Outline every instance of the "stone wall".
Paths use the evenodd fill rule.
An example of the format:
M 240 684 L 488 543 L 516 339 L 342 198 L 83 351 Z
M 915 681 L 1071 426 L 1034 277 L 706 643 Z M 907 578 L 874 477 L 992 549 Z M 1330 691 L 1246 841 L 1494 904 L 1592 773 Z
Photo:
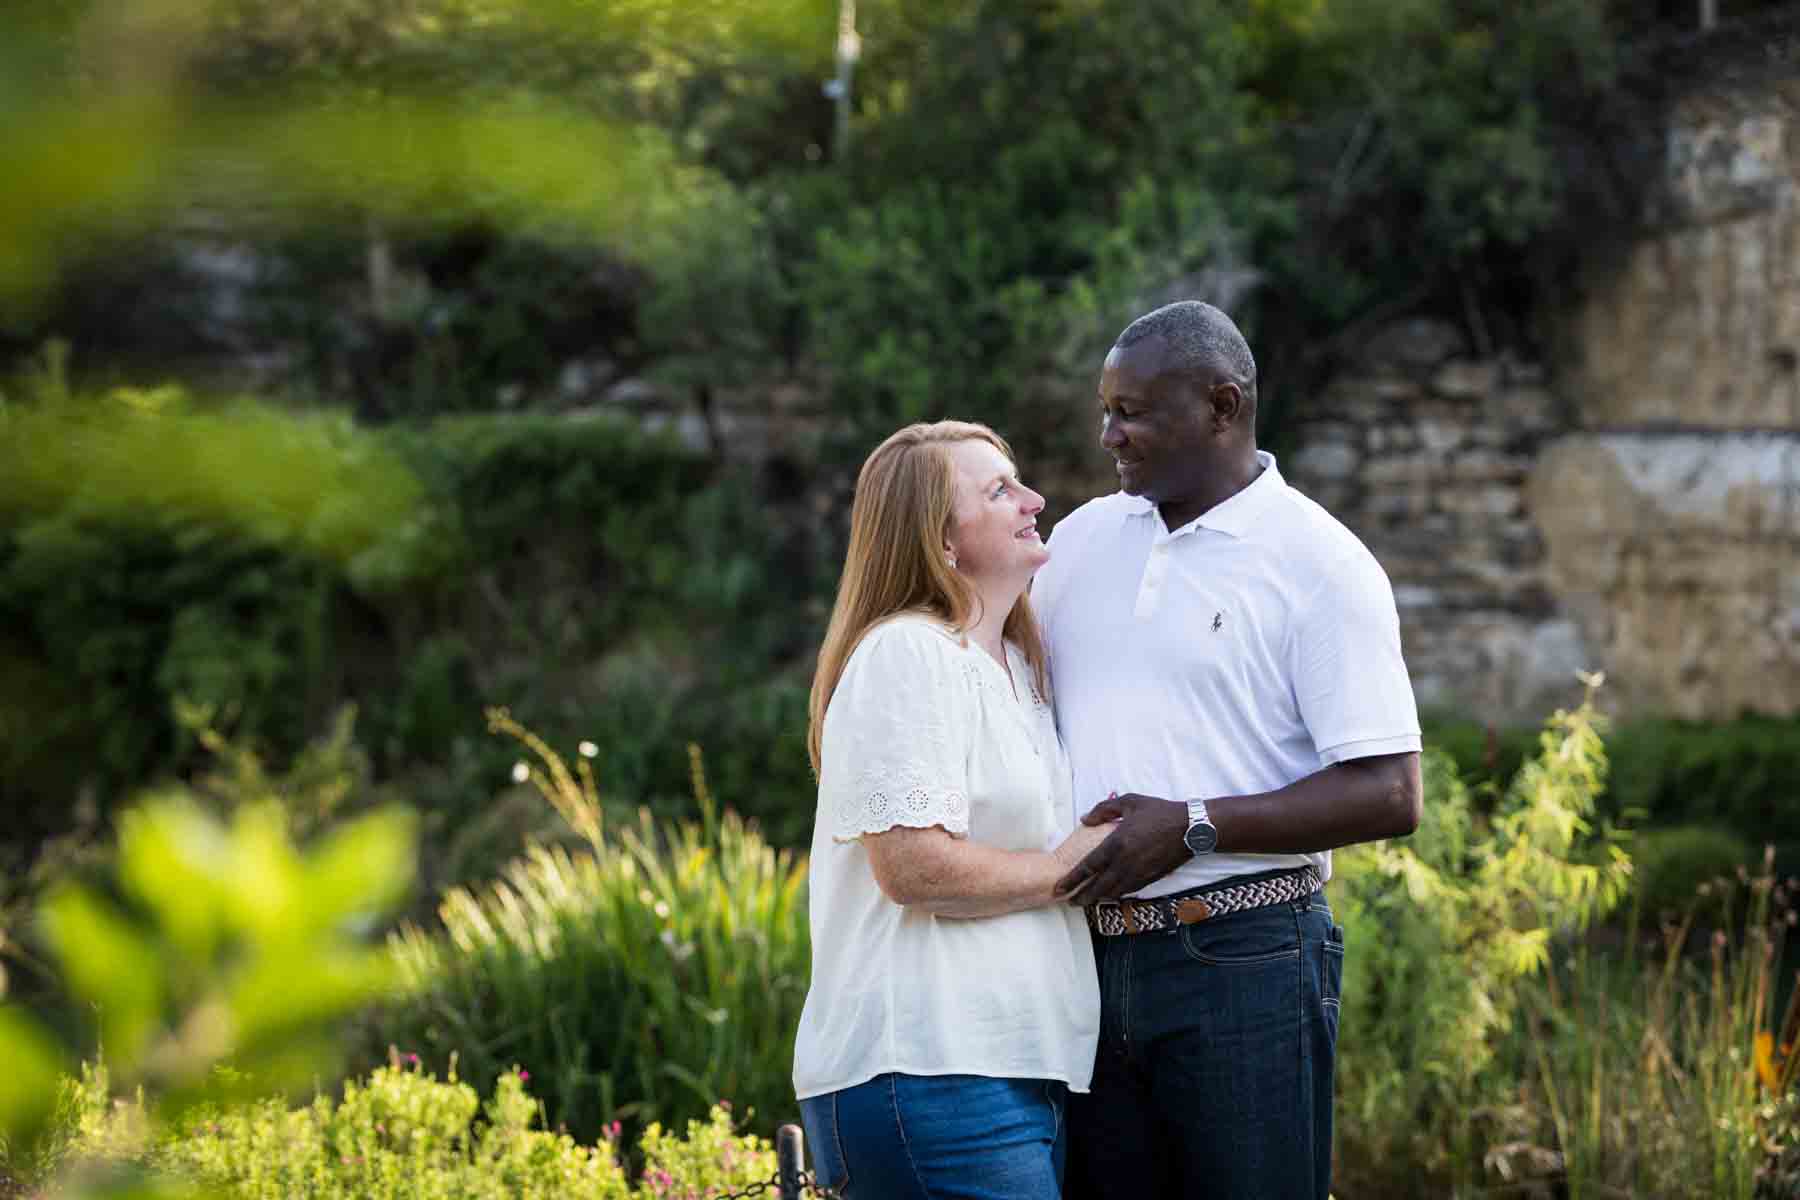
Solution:
M 1406 651 L 1421 707 L 1466 710 L 1497 721 L 1541 715 L 1544 703 L 1568 697 L 1576 670 L 1593 665 L 1580 629 L 1549 587 L 1545 539 L 1527 506 L 1527 483 L 1545 448 L 1569 430 L 1573 419 L 1538 366 L 1509 359 L 1474 359 L 1453 326 L 1417 319 L 1390 328 L 1371 342 L 1357 363 L 1296 415 L 1296 447 L 1283 462 L 1284 475 L 1355 529 L 1388 570 L 1401 616 Z
M 1424 321 L 1394 327 L 1373 341 L 1343 377 L 1302 409 L 1290 475 L 1364 536 L 1392 576 L 1420 701 L 1496 720 L 1530 719 L 1569 694 L 1577 668 L 1605 669 L 1614 707 L 1694 717 L 1800 712 L 1800 79 L 1695 91 L 1671 105 L 1661 185 L 1645 195 L 1642 234 L 1619 256 L 1589 264 L 1582 290 L 1560 322 L 1567 335 L 1548 374 L 1535 365 L 1471 359 L 1453 328 Z

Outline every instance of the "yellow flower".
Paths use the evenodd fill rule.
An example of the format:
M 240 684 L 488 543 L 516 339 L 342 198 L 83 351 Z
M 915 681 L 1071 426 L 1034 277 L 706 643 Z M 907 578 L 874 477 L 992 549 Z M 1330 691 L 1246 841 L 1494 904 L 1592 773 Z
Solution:
M 1779 1086 L 1779 1076 L 1774 1057 L 1774 1039 L 1772 1033 L 1765 1031 L 1756 1034 L 1754 1045 L 1754 1064 L 1756 1073 L 1765 1088 L 1772 1094 L 1776 1094 Z

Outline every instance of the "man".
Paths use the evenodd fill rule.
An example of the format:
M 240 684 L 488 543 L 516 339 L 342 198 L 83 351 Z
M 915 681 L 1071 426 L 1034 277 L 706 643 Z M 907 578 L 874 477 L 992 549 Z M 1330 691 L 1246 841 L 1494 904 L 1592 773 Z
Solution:
M 1330 1181 L 1333 1065 L 1343 944 L 1319 885 L 1330 875 L 1332 847 L 1411 833 L 1420 819 L 1419 730 L 1389 580 L 1359 539 L 1317 505 L 1289 487 L 1255 440 L 1256 369 L 1249 347 L 1231 320 L 1212 305 L 1181 301 L 1145 315 L 1123 331 L 1104 363 L 1099 388 L 1102 445 L 1116 461 L 1121 492 L 1086 503 L 1057 526 L 1032 595 L 1047 638 L 1057 719 L 1073 765 L 1076 803 L 1088 824 L 1118 819 L 1116 831 L 1057 885 L 1065 893 L 1082 883 L 1094 937 L 1104 1013 L 1092 1093 L 1071 1105 L 1070 1197 L 1326 1198 Z

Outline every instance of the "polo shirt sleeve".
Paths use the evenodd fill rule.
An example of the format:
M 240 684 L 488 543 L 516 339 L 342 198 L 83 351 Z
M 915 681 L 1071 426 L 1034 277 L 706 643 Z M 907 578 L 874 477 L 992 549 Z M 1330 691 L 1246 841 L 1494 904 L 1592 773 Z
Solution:
M 900 826 L 919 828 L 940 826 L 954 836 L 965 837 L 969 827 L 968 766 L 974 717 L 968 679 L 956 657 L 956 647 L 944 635 L 916 621 L 902 620 L 871 631 L 849 661 L 830 702 L 828 720 L 835 726 L 829 749 L 837 759 L 823 764 L 826 770 L 847 772 L 848 786 L 838 788 L 832 815 L 834 841 L 845 842 Z
M 1324 766 L 1357 758 L 1420 750 L 1420 732 L 1414 697 L 1402 655 L 1398 617 L 1390 582 L 1374 557 L 1361 548 L 1330 570 L 1299 617 L 1292 645 L 1294 690 L 1300 714 Z

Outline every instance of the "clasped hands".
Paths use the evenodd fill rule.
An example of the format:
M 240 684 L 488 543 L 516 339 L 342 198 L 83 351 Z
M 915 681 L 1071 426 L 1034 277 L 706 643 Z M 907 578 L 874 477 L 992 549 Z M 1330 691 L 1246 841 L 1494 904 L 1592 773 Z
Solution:
M 1188 823 L 1187 804 L 1135 793 L 1110 796 L 1085 815 L 1082 823 L 1056 851 L 1056 856 L 1074 864 L 1054 886 L 1053 894 L 1074 904 L 1086 905 L 1127 895 L 1162 877 L 1192 857 L 1183 840 Z

